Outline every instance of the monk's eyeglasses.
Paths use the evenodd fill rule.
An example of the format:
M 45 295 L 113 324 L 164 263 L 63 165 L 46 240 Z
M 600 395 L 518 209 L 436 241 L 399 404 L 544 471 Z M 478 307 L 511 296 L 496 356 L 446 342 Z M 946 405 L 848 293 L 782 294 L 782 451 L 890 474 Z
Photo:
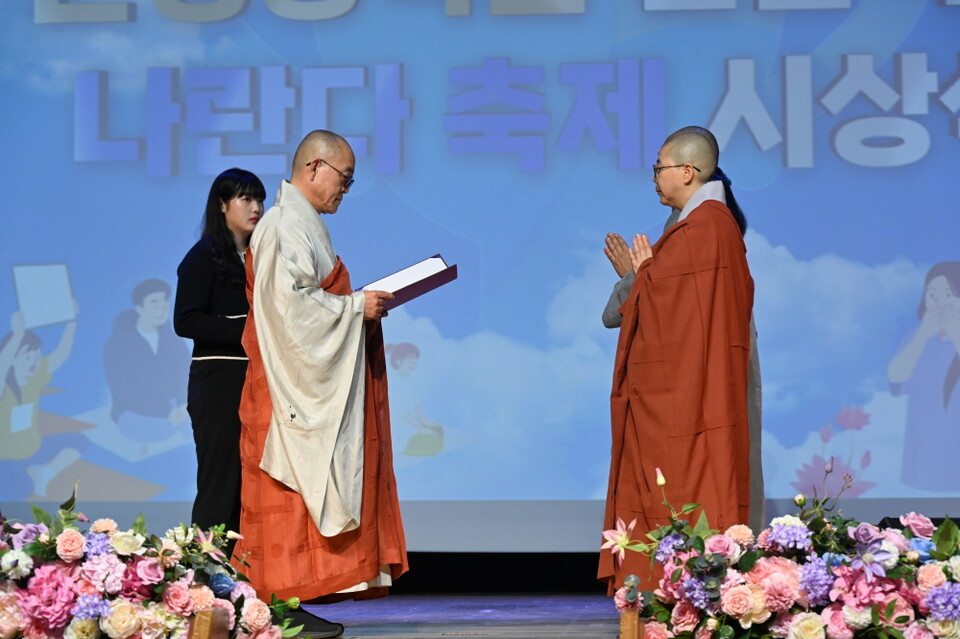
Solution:
M 318 161 L 325 164 L 337 173 L 342 179 L 343 183 L 342 188 L 345 189 L 349 189 L 351 185 L 355 182 L 355 178 L 352 176 L 348 176 L 325 160 L 321 158 L 317 158 Z M 309 161 L 311 162 L 306 163 L 306 167 L 312 164 L 314 160 Z
M 688 165 L 686 164 L 675 165 L 659 166 L 655 164 L 652 166 L 654 178 L 657 179 L 661 171 L 665 169 L 672 168 L 677 168 L 682 167 Z M 689 165 L 698 172 L 702 172 L 699 168 L 691 164 Z

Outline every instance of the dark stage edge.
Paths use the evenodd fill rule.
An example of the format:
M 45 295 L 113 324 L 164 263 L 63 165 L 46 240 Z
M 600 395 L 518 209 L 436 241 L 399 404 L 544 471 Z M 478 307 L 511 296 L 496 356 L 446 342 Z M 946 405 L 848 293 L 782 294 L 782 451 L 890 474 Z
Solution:
M 475 594 L 449 595 L 422 594 L 418 595 L 393 595 L 370 601 L 347 601 L 334 604 L 303 606 L 311 612 L 345 626 L 344 638 L 423 639 L 427 638 L 450 639 L 461 637 L 500 639 L 563 639 L 575 637 L 581 639 L 615 639 L 619 633 L 619 616 L 610 597 L 595 594 L 585 595 L 556 594 L 548 595 L 481 595 Z

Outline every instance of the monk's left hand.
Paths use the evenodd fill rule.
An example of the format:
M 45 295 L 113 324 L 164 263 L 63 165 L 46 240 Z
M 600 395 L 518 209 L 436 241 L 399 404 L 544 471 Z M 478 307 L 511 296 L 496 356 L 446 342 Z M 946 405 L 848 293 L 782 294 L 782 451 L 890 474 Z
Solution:
M 635 272 L 637 272 L 642 264 L 647 260 L 653 257 L 652 248 L 648 236 L 642 234 L 638 234 L 634 236 L 630 253 L 631 260 Z

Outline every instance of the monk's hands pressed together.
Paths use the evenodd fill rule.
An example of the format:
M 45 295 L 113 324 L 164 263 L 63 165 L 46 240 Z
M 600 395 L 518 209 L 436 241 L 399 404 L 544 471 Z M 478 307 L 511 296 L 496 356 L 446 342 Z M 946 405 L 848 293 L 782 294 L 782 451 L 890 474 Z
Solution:
M 365 296 L 364 313 L 364 320 L 369 320 L 380 319 L 387 316 L 387 312 L 384 305 L 386 301 L 394 298 L 394 294 L 384 291 L 363 291 Z
M 636 234 L 633 239 L 633 245 L 630 251 L 630 256 L 632 265 L 635 272 L 639 270 L 640 266 L 648 259 L 652 258 L 653 254 L 648 236 L 641 234 Z
M 622 277 L 633 268 L 629 247 L 625 240 L 618 233 L 607 233 L 605 241 L 604 253 L 610 261 L 618 275 Z

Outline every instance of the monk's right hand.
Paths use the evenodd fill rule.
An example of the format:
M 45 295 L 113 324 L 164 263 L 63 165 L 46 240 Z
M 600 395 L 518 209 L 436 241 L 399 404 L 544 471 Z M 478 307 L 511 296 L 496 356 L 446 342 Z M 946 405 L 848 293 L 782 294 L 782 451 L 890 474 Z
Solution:
M 386 301 L 394 298 L 394 294 L 384 291 L 367 291 L 363 291 L 365 296 L 364 313 L 364 320 L 378 320 L 386 316 L 387 312 L 384 306 Z
M 637 234 L 633 239 L 633 245 L 630 254 L 633 267 L 635 272 L 638 271 L 642 264 L 647 260 L 653 257 L 652 247 L 647 236 L 643 234 Z

